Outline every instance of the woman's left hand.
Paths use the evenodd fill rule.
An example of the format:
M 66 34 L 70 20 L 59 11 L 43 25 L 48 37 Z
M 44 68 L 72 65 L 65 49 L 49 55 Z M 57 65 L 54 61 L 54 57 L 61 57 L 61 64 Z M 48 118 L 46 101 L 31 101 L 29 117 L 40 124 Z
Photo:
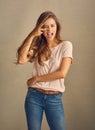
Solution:
M 29 79 L 28 78 L 27 83 L 28 87 L 29 87 L 34 84 L 37 83 L 37 77 L 33 77 Z

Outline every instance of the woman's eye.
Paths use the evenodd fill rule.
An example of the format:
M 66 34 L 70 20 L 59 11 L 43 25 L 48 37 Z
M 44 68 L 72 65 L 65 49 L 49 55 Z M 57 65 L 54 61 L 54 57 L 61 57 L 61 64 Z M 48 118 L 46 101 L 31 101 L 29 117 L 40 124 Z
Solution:
M 42 27 L 43 29 L 47 27 L 45 26 L 44 24 Z
M 42 28 L 45 29 L 46 27 L 46 29 L 50 27 L 46 25 L 43 25 Z M 49 25 L 52 27 L 55 27 L 55 25 L 53 24 Z
M 56 26 L 52 24 L 51 27 L 55 27 Z

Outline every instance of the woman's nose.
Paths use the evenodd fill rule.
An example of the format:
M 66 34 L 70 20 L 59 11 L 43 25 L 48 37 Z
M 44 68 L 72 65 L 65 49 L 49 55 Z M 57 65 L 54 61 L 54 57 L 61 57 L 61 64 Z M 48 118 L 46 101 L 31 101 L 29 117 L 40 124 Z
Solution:
M 48 27 L 47 30 L 50 31 L 51 29 L 51 27 Z

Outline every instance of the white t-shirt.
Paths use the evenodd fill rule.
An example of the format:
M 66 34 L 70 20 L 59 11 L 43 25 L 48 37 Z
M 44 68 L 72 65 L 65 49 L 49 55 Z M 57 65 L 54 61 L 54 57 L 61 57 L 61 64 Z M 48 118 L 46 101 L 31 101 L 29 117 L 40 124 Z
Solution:
M 51 58 L 48 60 L 43 62 L 46 64 L 43 66 L 39 65 L 39 64 L 36 60 L 34 63 L 32 75 L 33 76 L 39 75 L 38 76 L 50 73 L 55 71 L 60 67 L 62 60 L 62 58 L 67 57 L 73 58 L 72 53 L 72 43 L 69 41 L 63 41 L 63 42 L 52 48 L 51 49 Z M 31 86 L 31 87 L 36 88 L 40 88 L 46 90 L 50 90 L 63 92 L 65 91 L 64 78 L 62 78 L 60 79 L 55 80 L 48 82 L 39 82 Z

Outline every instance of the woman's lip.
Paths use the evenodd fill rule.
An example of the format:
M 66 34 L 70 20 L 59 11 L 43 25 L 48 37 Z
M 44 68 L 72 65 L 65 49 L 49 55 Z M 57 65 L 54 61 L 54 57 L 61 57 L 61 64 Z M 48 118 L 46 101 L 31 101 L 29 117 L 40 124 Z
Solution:
M 47 33 L 48 36 L 52 36 L 54 34 L 52 33 Z

